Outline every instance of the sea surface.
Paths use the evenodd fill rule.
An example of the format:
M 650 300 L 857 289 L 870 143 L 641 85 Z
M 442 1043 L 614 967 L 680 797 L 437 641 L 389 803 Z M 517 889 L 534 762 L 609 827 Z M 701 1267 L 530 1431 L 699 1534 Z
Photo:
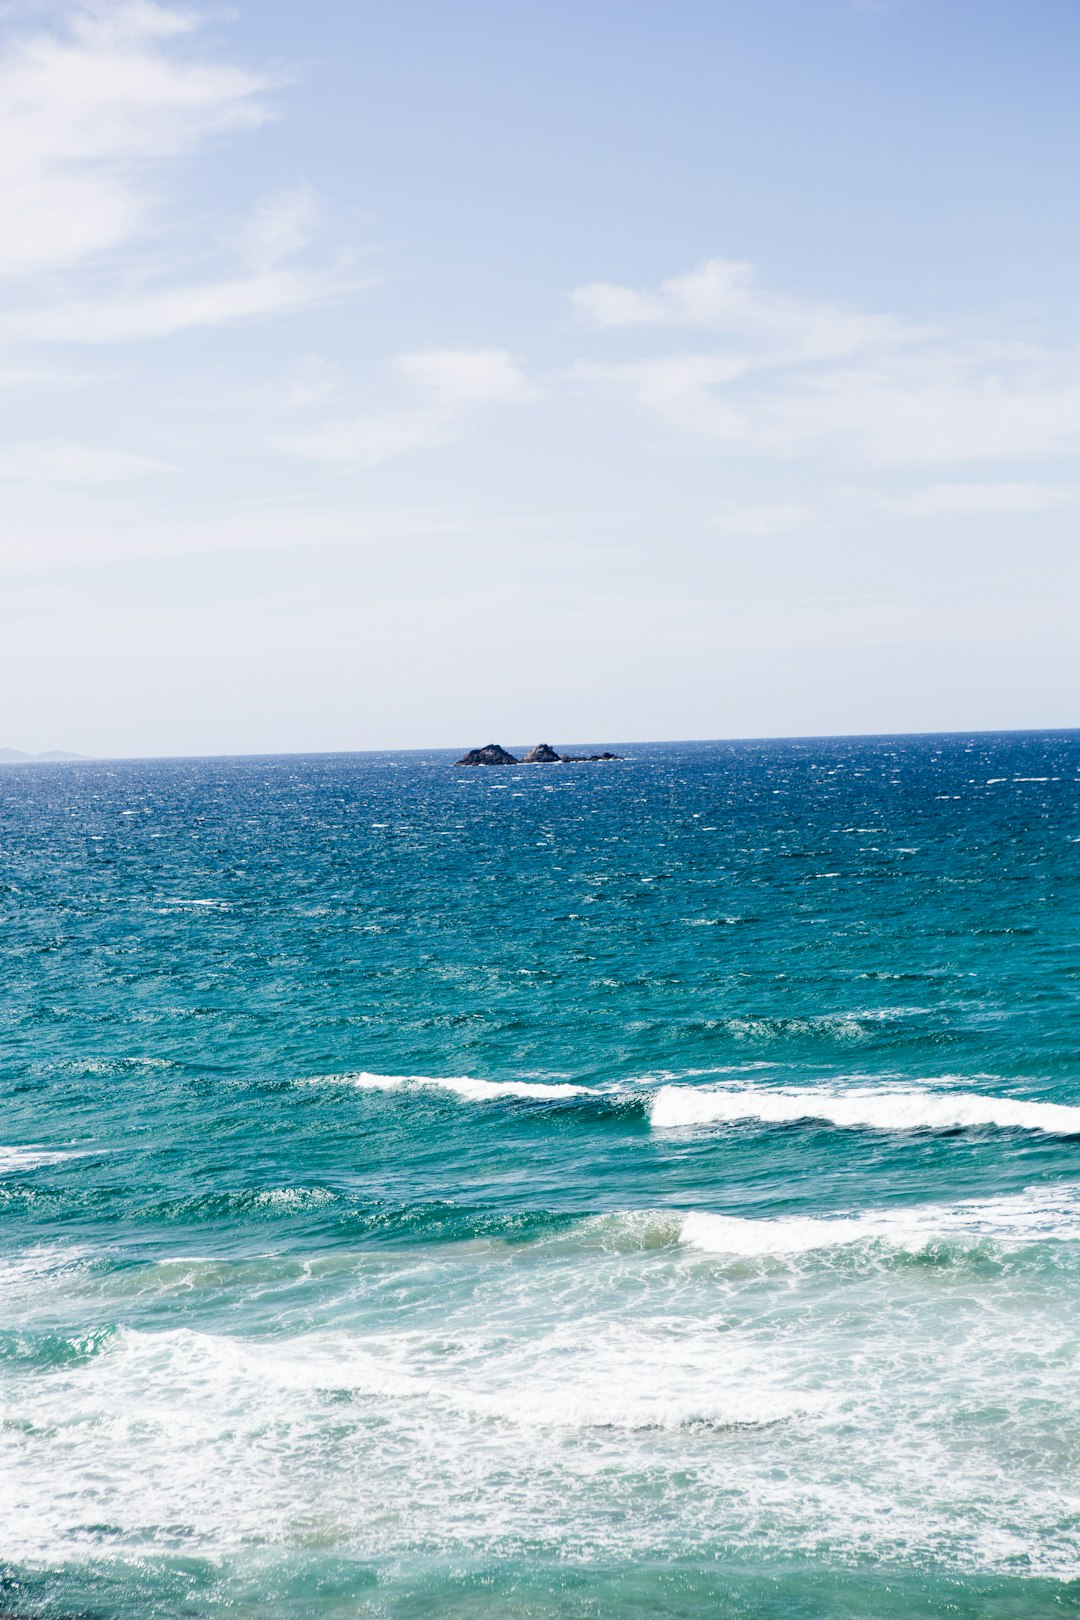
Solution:
M 1057 1617 L 1080 1612 L 1080 733 L 623 746 L 621 763 L 454 770 L 451 754 L 387 754 L 13 766 L 0 771 L 0 1614 L 20 1617 L 461 1620 L 652 1617 Z

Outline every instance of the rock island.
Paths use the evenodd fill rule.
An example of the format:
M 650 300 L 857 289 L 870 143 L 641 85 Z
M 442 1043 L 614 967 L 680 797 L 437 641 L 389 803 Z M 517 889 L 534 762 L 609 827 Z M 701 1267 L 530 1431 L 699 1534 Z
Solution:
M 621 757 L 611 752 L 587 755 L 558 754 L 548 743 L 541 743 L 530 749 L 520 760 L 495 742 L 482 747 L 471 750 L 454 763 L 459 766 L 479 766 L 512 765 L 523 763 L 570 763 L 614 761 Z

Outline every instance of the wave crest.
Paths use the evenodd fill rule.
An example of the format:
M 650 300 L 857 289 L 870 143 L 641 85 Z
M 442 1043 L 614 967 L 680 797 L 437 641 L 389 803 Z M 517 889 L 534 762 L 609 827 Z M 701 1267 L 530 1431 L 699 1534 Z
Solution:
M 545 1100 L 595 1094 L 590 1088 L 578 1084 L 514 1081 L 489 1081 L 467 1077 L 441 1077 L 421 1075 L 386 1075 L 363 1071 L 354 1073 L 314 1077 L 304 1084 L 340 1084 L 363 1090 L 392 1091 L 430 1088 L 449 1092 L 463 1100 L 480 1102 L 497 1100 L 501 1098 L 528 1098 Z
M 1080 1107 L 968 1093 L 919 1091 L 729 1088 L 707 1088 L 664 1085 L 654 1094 L 650 1116 L 652 1127 L 663 1129 L 755 1121 L 782 1124 L 816 1120 L 842 1127 L 896 1131 L 973 1129 L 978 1128 L 1021 1129 L 1063 1136 L 1080 1135 Z
M 927 1204 L 830 1216 L 783 1216 L 772 1218 L 744 1218 L 708 1212 L 690 1212 L 683 1217 L 679 1239 L 685 1246 L 710 1253 L 743 1257 L 787 1256 L 859 1244 L 871 1244 L 916 1253 L 942 1242 L 977 1244 L 987 1241 L 1014 1244 L 1079 1241 L 1080 1237 L 1080 1198 L 1075 1188 L 1065 1188 L 952 1204 Z
M 45 1149 L 34 1146 L 0 1146 L 0 1175 L 19 1174 L 49 1165 L 85 1156 L 82 1152 L 70 1150 L 57 1150 Z

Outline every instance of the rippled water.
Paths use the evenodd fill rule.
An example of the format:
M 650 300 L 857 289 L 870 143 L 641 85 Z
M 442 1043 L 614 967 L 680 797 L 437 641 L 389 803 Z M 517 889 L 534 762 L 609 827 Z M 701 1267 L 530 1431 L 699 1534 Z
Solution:
M 454 771 L 446 754 L 6 767 L 0 776 L 2 1130 L 0 1150 L 0 1614 L 52 1616 L 479 1617 L 1047 1615 L 1080 1612 L 1080 911 L 1080 734 L 635 746 L 621 764 Z

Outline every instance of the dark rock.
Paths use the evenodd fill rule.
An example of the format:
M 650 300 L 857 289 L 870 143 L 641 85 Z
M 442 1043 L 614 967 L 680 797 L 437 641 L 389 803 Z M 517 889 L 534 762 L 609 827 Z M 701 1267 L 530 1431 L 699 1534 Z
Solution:
M 587 755 L 560 755 L 548 743 L 541 743 L 528 750 L 523 760 L 519 760 L 499 745 L 493 743 L 481 748 L 471 750 L 454 764 L 461 766 L 486 766 L 525 763 L 570 763 L 614 761 L 621 757 L 610 752 Z
M 481 748 L 471 750 L 455 763 L 460 766 L 484 766 L 516 764 L 521 762 L 497 744 L 492 743 Z

